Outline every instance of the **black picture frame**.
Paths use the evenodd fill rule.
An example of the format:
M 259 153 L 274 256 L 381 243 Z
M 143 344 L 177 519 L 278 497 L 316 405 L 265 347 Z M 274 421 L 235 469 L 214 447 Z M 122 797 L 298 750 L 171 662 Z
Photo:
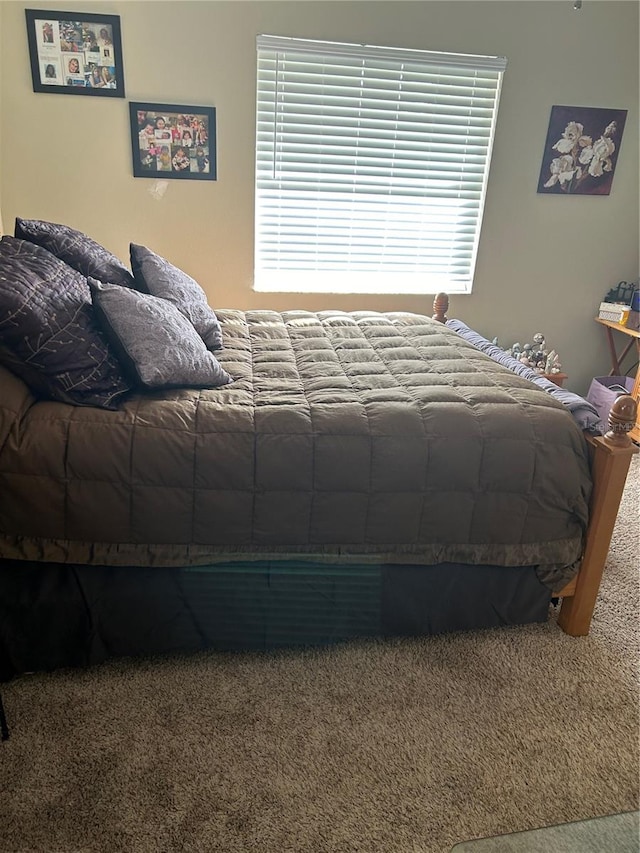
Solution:
M 623 109 L 552 105 L 538 183 L 537 192 L 541 194 L 570 195 L 594 195 L 605 196 L 610 194 L 628 111 Z
M 216 148 L 216 111 L 214 107 L 186 105 L 129 102 L 130 114 L 133 176 L 149 178 L 214 181 L 217 177 Z
M 25 9 L 28 41 L 33 85 L 33 92 L 123 98 L 125 94 L 120 18 L 114 15 L 91 13 Z

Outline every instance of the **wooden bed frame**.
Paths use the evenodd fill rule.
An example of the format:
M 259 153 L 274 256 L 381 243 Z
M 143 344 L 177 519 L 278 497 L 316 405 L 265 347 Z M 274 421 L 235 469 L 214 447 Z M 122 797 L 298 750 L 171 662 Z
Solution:
M 558 622 L 561 628 L 570 636 L 586 636 L 589 631 L 614 528 L 632 456 L 640 450 L 627 434 L 634 428 L 637 417 L 637 404 L 634 398 L 628 395 L 620 395 L 613 405 L 609 417 L 609 430 L 602 438 L 585 432 L 585 437 L 590 449 L 593 484 L 588 525 L 580 569 L 576 577 L 553 596 L 562 599 Z M 449 301 L 447 293 L 439 293 L 435 298 L 433 319 L 445 324 Z
M 635 427 L 637 413 L 637 403 L 631 396 L 623 395 L 616 400 L 609 416 L 609 430 L 602 438 L 585 433 L 591 456 L 591 468 L 593 484 L 590 506 L 589 520 L 579 572 L 572 581 L 553 596 L 562 600 L 558 620 L 560 627 L 572 637 L 588 635 L 616 520 L 632 456 L 639 450 L 627 434 Z M 441 293 L 435 297 L 433 319 L 445 324 L 449 301 L 447 294 Z M 0 740 L 5 740 L 10 736 L 0 694 Z

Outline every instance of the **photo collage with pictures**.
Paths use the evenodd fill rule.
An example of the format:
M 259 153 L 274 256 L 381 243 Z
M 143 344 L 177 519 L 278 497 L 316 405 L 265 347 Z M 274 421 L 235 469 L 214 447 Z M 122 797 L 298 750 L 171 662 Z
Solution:
M 137 110 L 138 132 L 138 146 L 141 168 L 150 172 L 187 173 L 209 174 L 210 170 L 208 117 L 204 115 Z
M 35 21 L 37 51 L 41 82 L 45 85 L 113 89 L 117 88 L 115 56 L 112 26 L 108 23 L 94 23 L 70 20 L 39 19 Z

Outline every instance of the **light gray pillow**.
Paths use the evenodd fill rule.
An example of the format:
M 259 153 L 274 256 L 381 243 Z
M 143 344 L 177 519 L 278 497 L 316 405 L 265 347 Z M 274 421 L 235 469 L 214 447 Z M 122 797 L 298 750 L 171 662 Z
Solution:
M 171 301 L 191 323 L 210 349 L 218 349 L 222 347 L 222 336 L 221 327 L 215 313 L 209 305 L 205 293 L 199 284 L 187 274 L 144 246 L 131 243 L 130 248 L 131 263 L 137 288 L 141 291 Z
M 137 386 L 147 389 L 159 389 L 181 387 L 215 387 L 228 384 L 232 379 L 205 345 L 199 334 L 174 304 L 161 298 L 116 285 L 101 283 L 89 277 L 93 305 L 97 320 L 110 342 L 126 373 Z

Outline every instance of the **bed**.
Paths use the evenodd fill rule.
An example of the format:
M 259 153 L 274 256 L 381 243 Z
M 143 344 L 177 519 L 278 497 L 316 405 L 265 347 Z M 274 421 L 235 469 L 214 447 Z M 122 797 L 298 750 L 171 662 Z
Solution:
M 574 395 L 567 401 L 501 359 L 488 342 L 446 315 L 446 296 L 436 297 L 433 317 L 404 313 L 211 309 L 195 281 L 149 250 L 132 247 L 132 272 L 86 237 L 63 226 L 21 221 L 15 237 L 0 240 L 0 282 L 13 301 L 0 320 L 0 679 L 33 670 L 93 664 L 113 656 L 160 654 L 206 649 L 259 649 L 373 636 L 413 635 L 545 621 L 552 601 L 561 600 L 560 625 L 571 635 L 587 634 L 633 446 L 626 434 L 635 421 L 635 401 L 625 396 L 615 404 L 604 437 L 575 415 L 589 406 Z M 25 338 L 35 296 L 45 305 L 47 319 Z M 86 346 L 89 368 L 55 361 Z M 159 350 L 149 343 L 175 321 L 176 327 Z M 59 320 L 62 311 L 85 324 L 80 331 Z M 50 303 L 58 306 L 52 327 Z M 127 321 L 137 332 L 127 339 Z

